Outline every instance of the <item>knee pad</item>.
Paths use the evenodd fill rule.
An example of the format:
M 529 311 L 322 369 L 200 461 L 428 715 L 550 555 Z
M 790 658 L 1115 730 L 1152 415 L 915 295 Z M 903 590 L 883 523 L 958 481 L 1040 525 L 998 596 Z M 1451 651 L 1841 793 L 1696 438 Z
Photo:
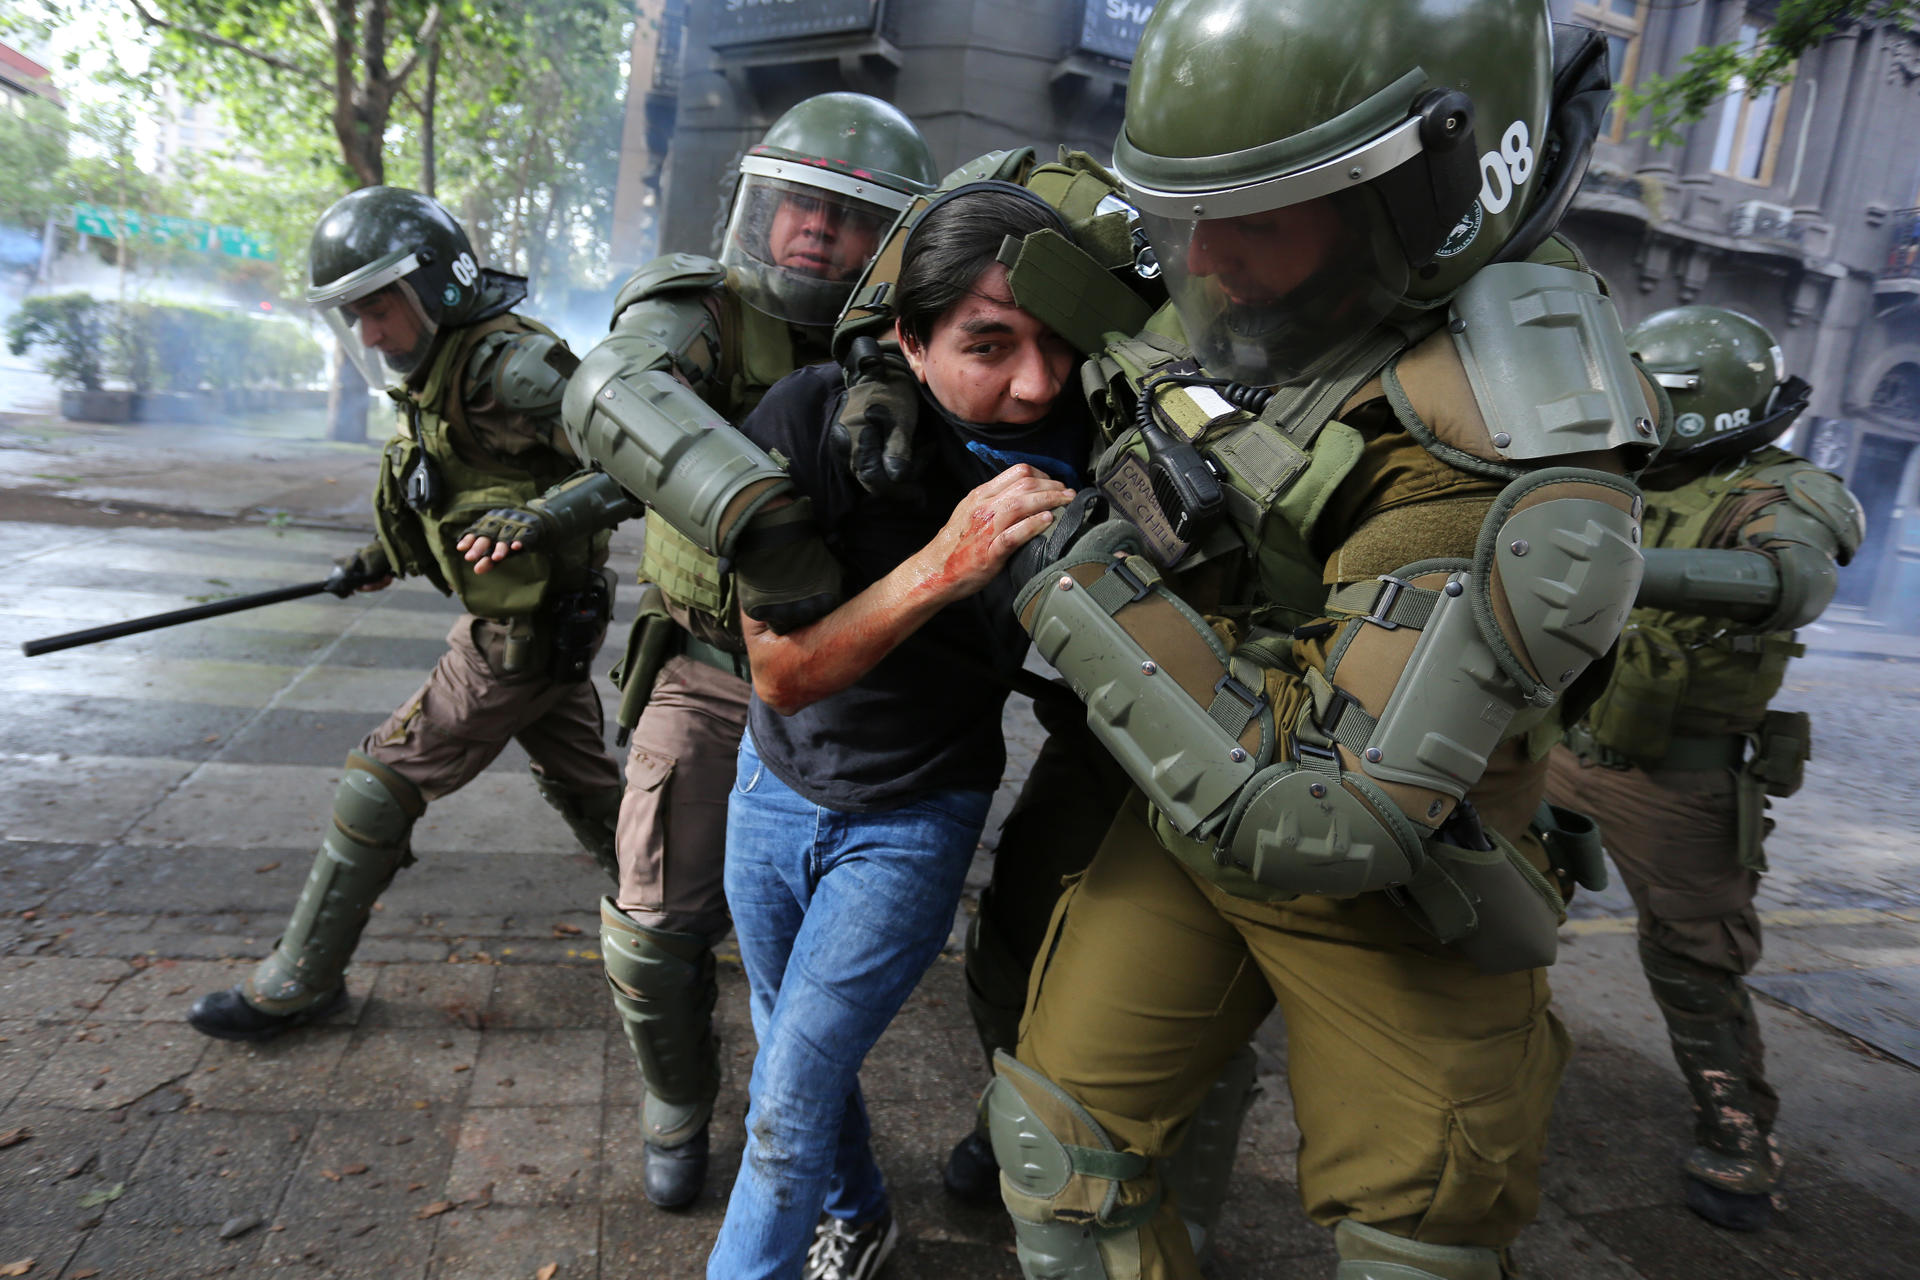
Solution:
M 1502 1280 L 1503 1274 L 1499 1251 L 1483 1246 L 1459 1246 L 1428 1244 L 1401 1237 L 1346 1219 L 1337 1225 L 1334 1237 L 1341 1261 L 1335 1272 L 1336 1280 Z
M 641 1118 L 649 1141 L 668 1149 L 690 1139 L 707 1123 L 718 1088 L 718 1046 L 710 1021 L 717 997 L 714 958 L 704 936 L 655 930 L 637 923 L 609 899 L 601 899 L 601 942 L 605 971 L 623 1027 L 648 1090 Z
M 416 785 L 389 767 L 356 750 L 348 753 L 344 774 L 336 792 L 332 819 L 334 828 L 356 844 L 370 847 L 405 848 L 413 823 L 425 812 L 426 800 Z
M 1001 1170 L 1001 1191 L 1015 1226 L 1017 1252 L 1028 1280 L 1121 1280 L 1139 1275 L 1139 1233 L 1158 1207 L 1161 1192 L 1146 1155 L 1120 1150 L 1096 1120 L 1060 1087 L 1002 1051 L 994 1059 L 995 1076 L 983 1100 L 990 1141 Z

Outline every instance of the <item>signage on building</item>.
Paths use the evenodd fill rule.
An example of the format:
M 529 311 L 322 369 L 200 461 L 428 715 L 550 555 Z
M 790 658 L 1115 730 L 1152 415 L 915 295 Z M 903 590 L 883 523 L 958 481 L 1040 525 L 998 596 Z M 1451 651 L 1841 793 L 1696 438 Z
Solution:
M 1080 48 L 1084 51 L 1123 62 L 1131 63 L 1143 28 L 1155 8 L 1155 0 L 1083 0 Z
M 873 31 L 877 20 L 878 0 L 717 0 L 712 9 L 711 45 L 719 47 Z
M 147 215 L 138 211 L 74 202 L 73 225 L 80 234 L 115 240 L 144 240 L 157 245 L 183 244 L 203 252 L 214 251 L 240 258 L 268 261 L 275 260 L 276 252 L 264 239 L 243 227 L 211 224 L 204 220 L 168 215 Z

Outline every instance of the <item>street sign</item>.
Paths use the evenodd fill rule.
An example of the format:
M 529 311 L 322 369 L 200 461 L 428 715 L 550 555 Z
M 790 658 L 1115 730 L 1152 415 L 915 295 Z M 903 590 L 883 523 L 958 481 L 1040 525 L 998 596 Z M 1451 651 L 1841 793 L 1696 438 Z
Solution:
M 1127 63 L 1132 61 L 1143 27 L 1155 8 L 1155 0 L 1083 0 L 1081 32 L 1079 46 L 1084 51 Z
M 710 44 L 719 47 L 824 35 L 872 31 L 877 17 L 877 0 L 722 0 L 714 7 Z
M 204 220 L 170 215 L 144 215 L 136 210 L 120 209 L 76 201 L 73 206 L 73 227 L 82 234 L 116 240 L 145 240 L 156 245 L 183 244 L 203 252 L 214 251 L 245 259 L 271 261 L 277 257 L 276 251 L 265 240 L 246 228 L 235 226 L 215 226 Z
M 273 249 L 256 238 L 252 232 L 238 226 L 215 226 L 213 230 L 220 251 L 231 256 L 258 260 L 273 261 L 277 255 Z

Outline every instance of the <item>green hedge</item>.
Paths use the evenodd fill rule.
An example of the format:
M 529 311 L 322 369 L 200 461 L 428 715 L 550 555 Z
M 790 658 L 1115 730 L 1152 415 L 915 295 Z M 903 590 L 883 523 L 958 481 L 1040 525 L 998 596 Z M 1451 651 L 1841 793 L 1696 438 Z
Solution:
M 153 303 L 118 304 L 79 293 L 28 298 L 8 323 L 8 348 L 18 355 L 33 347 L 43 348 L 42 369 L 69 389 L 99 389 L 107 376 L 121 379 L 137 391 L 183 391 L 303 387 L 316 381 L 326 368 L 323 350 L 297 323 L 212 308 Z

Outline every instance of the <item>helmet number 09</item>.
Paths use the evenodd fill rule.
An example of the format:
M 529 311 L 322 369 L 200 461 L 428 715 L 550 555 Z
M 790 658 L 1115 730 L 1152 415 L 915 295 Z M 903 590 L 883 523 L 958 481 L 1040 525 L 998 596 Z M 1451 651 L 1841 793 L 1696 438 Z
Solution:
M 471 287 L 478 275 L 477 263 L 470 254 L 463 252 L 457 256 L 451 267 L 452 274 L 462 286 Z
M 1507 208 L 1517 190 L 1529 180 L 1534 168 L 1535 154 L 1530 144 L 1530 133 L 1526 120 L 1515 120 L 1505 130 L 1498 150 L 1485 152 L 1480 159 L 1483 180 L 1479 199 L 1487 213 L 1497 215 Z

